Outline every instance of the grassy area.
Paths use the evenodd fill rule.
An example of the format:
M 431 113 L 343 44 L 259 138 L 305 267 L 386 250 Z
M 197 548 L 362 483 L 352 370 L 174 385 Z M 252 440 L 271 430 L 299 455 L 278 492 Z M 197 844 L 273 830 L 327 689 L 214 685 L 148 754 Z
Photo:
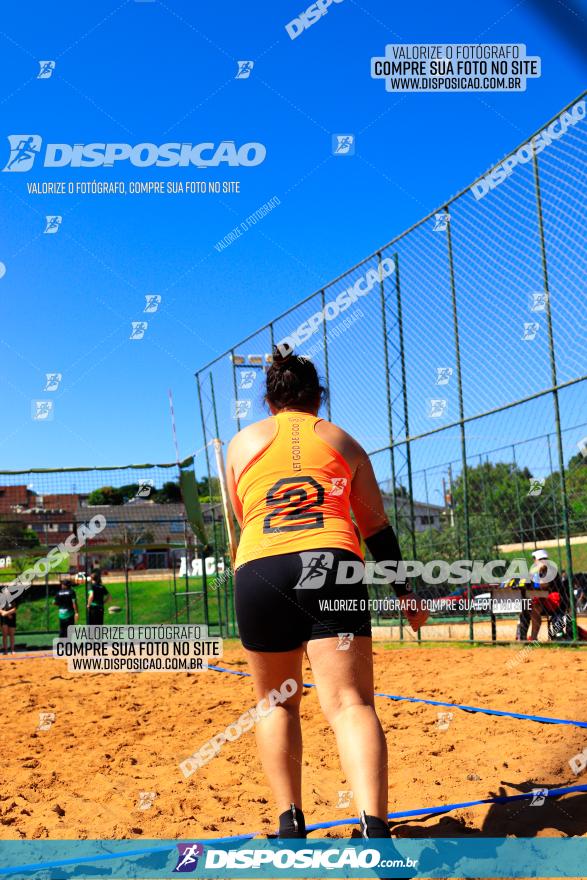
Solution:
M 574 572 L 587 572 L 587 543 L 583 544 L 577 544 L 571 546 Z M 546 548 L 550 558 L 555 562 L 560 571 L 567 568 L 566 557 L 566 548 L 563 540 L 561 540 L 560 547 L 550 547 Z M 524 552 L 519 550 L 505 552 L 501 554 L 505 559 L 524 558 L 531 564 L 533 561 L 530 549 Z
M 38 561 L 45 560 L 46 554 L 40 556 L 20 557 L 21 566 L 17 568 L 13 565 L 5 568 L 0 568 L 0 583 L 5 583 L 14 580 L 18 575 L 23 573 L 25 570 L 32 569 Z M 61 560 L 55 567 L 52 567 L 52 572 L 65 574 L 69 571 L 69 558 Z
M 176 616 L 173 592 L 173 578 L 166 580 L 132 580 L 129 584 L 129 622 L 135 624 L 176 623 Z M 31 601 L 22 600 L 18 607 L 18 633 L 47 630 L 58 631 L 58 611 L 50 596 L 48 605 L 44 598 Z M 202 595 L 181 596 L 177 595 L 177 622 L 205 623 L 204 599 Z M 127 624 L 125 583 L 106 584 L 111 596 L 110 605 L 121 607 L 121 611 L 112 614 L 105 612 L 105 624 Z M 210 626 L 218 626 L 219 620 L 225 622 L 224 593 L 208 589 L 208 609 Z M 86 624 L 86 591 L 82 584 L 75 588 L 80 613 L 79 624 Z M 202 578 L 189 578 L 189 591 L 202 591 Z M 185 579 L 177 584 L 179 590 L 186 590 Z

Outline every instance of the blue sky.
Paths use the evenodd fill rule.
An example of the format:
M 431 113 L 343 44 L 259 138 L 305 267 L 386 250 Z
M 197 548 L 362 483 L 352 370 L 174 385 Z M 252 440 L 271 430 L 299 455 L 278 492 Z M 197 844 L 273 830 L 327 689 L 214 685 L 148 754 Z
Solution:
M 292 42 L 283 27 L 306 6 L 304 2 L 195 4 L 174 0 L 58 5 L 50 10 L 38 1 L 4 10 L 0 40 L 2 165 L 8 157 L 8 134 L 38 132 L 46 143 L 262 142 L 268 155 L 258 168 L 137 169 L 124 162 L 113 169 L 34 168 L 24 174 L 0 174 L 0 259 L 7 267 L 0 284 L 0 338 L 2 414 L 0 465 L 5 468 L 119 464 L 174 459 L 166 390 L 173 389 L 181 456 L 201 445 L 194 370 L 382 245 L 471 182 L 585 89 L 585 63 L 566 33 L 538 5 L 523 1 L 392 4 L 370 0 L 332 4 L 323 18 Z M 388 43 L 517 42 L 542 59 L 542 74 L 521 93 L 392 94 L 370 76 L 370 61 Z M 28 195 L 26 182 L 99 180 L 240 180 L 240 195 Z M 213 245 L 274 195 L 281 204 L 220 254 Z M 356 156 L 332 157 L 331 134 L 339 132 L 356 135 Z M 31 419 L 31 400 L 54 397 L 54 419 L 45 423 Z M 44 216 L 62 214 L 63 223 L 57 235 L 43 235 Z M 47 371 L 63 373 L 62 385 L 52 396 L 43 391 Z M 57 60 L 51 79 L 36 79 L 39 59 Z M 156 315 L 143 315 L 146 294 L 159 294 L 163 300 Z M 255 60 L 250 79 L 235 80 L 236 61 Z M 129 340 L 131 321 L 149 319 L 144 339 Z M 492 345 L 490 328 L 479 343 Z

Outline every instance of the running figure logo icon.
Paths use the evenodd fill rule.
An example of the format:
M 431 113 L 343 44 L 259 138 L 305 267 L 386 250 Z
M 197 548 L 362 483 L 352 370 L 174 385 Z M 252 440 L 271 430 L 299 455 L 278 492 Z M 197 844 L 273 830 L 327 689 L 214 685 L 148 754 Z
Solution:
M 131 322 L 132 326 L 131 333 L 128 339 L 135 340 L 139 340 L 143 338 L 148 327 L 148 322 L 142 321 L 137 322 Z
M 348 651 L 354 638 L 354 633 L 338 633 L 338 642 L 336 648 L 337 651 Z
M 158 308 L 161 303 L 162 299 L 161 295 L 155 294 L 149 294 L 145 295 L 146 303 L 144 310 L 145 313 L 153 313 L 158 311 Z
M 548 298 L 548 294 L 542 291 L 540 292 L 535 292 L 531 294 L 531 303 L 530 310 L 533 312 L 541 312 L 546 311 L 547 302 Z
M 436 374 L 435 385 L 448 385 L 451 378 L 453 374 L 453 367 L 436 367 Z
M 524 322 L 524 330 L 522 338 L 523 341 L 531 341 L 535 339 L 537 334 L 540 327 L 539 323 L 533 322 Z
M 446 212 L 441 212 L 434 215 L 435 216 L 433 230 L 435 232 L 439 232 L 446 231 L 448 227 L 448 223 L 450 222 L 450 215 Z
M 252 388 L 256 379 L 257 375 L 254 370 L 241 370 L 239 374 L 239 388 L 244 389 L 248 389 Z
M 10 157 L 3 171 L 22 172 L 30 170 L 39 151 L 42 143 L 42 138 L 38 135 L 9 135 L 8 137 L 10 148 Z
M 32 400 L 31 413 L 33 420 L 43 421 L 48 420 L 52 420 L 53 416 L 53 410 L 54 404 L 52 400 Z
M 332 570 L 334 559 L 334 554 L 330 551 L 304 551 L 299 553 L 303 568 L 301 575 L 294 589 L 316 589 L 320 588 L 324 585 L 328 571 Z
M 199 857 L 203 855 L 204 848 L 202 844 L 193 843 L 187 844 L 177 844 L 179 854 L 177 863 L 172 872 L 193 872 L 197 866 Z
M 37 75 L 37 79 L 46 79 L 51 78 L 56 66 L 56 62 L 53 60 L 42 60 L 38 61 L 40 69 Z
M 354 134 L 343 135 L 337 134 L 332 134 L 332 155 L 338 155 L 351 156 L 355 154 L 355 138 Z
M 331 488 L 328 494 L 331 496 L 336 497 L 342 496 L 346 487 L 348 480 L 344 478 L 332 478 L 331 483 Z
M 148 498 L 154 488 L 154 481 L 151 479 L 142 479 L 144 480 L 139 480 L 138 487 L 135 498 Z
M 62 222 L 62 215 L 47 215 L 46 218 L 46 225 L 44 230 L 44 234 L 55 234 L 58 232 Z
M 46 383 L 43 391 L 48 391 L 52 392 L 58 390 L 62 377 L 62 373 L 45 373 L 46 379 Z
M 254 66 L 254 62 L 245 60 L 246 61 L 237 61 L 238 67 L 237 73 L 235 78 L 240 79 L 245 79 L 249 78 L 251 73 Z
M 532 799 L 529 806 L 542 806 L 548 796 L 548 789 L 540 788 L 536 788 L 531 790 Z

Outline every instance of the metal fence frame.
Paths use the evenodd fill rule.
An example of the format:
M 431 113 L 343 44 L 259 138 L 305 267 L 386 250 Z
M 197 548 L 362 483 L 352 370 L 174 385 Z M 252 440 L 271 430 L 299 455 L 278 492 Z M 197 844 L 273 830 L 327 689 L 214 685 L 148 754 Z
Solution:
M 569 517 L 569 502 L 565 475 L 559 395 L 561 390 L 587 381 L 587 373 L 561 382 L 558 377 L 550 293 L 549 260 L 545 237 L 539 155 L 534 151 L 532 160 L 535 204 L 543 286 L 546 297 L 546 314 L 550 383 L 533 393 L 471 415 L 467 415 L 463 392 L 459 323 L 459 285 L 456 277 L 451 225 L 447 223 L 446 258 L 450 288 L 458 401 L 458 417 L 449 423 L 412 435 L 410 429 L 405 357 L 400 266 L 398 253 L 393 254 L 396 264 L 394 292 L 385 289 L 382 278 L 380 283 L 381 323 L 383 338 L 389 444 L 369 451 L 370 456 L 389 451 L 391 480 L 394 486 L 398 470 L 403 470 L 407 478 L 410 503 L 409 526 L 412 538 L 412 548 L 416 559 L 416 547 L 413 502 L 411 448 L 415 441 L 455 428 L 460 432 L 461 472 L 463 480 L 464 542 L 466 554 L 470 558 L 471 541 L 467 478 L 468 471 L 466 426 L 478 420 L 547 396 L 552 400 L 555 429 L 556 454 L 560 479 L 560 507 L 562 518 L 562 531 L 568 576 L 573 584 L 573 566 Z M 213 436 L 220 437 L 212 368 L 225 358 L 232 357 L 233 391 L 238 398 L 234 353 L 260 333 L 269 331 L 272 347 L 275 342 L 275 324 L 316 297 L 324 307 L 326 290 L 375 258 L 381 264 L 383 252 L 388 252 L 403 239 L 441 212 L 450 215 L 451 206 L 485 176 L 486 172 L 442 205 L 328 283 L 286 310 L 196 371 L 196 378 L 202 434 L 205 446 L 208 480 L 212 476 L 207 448 Z M 491 168 L 509 158 L 587 95 L 587 89 L 571 102 Z M 323 324 L 325 379 L 329 380 L 328 338 Z M 205 410 L 206 378 L 209 384 L 209 400 L 214 427 L 212 432 Z M 572 588 L 570 593 L 574 640 L 577 640 L 576 612 Z M 394 508 L 391 512 L 392 522 L 398 528 L 397 500 L 394 493 Z M 469 611 L 469 640 L 474 641 L 473 612 Z M 403 463 L 399 469 L 396 462 L 397 455 L 403 456 Z M 242 427 L 237 413 L 235 420 L 237 431 Z M 398 420 L 405 436 L 398 437 Z M 394 405 L 401 395 L 401 406 Z

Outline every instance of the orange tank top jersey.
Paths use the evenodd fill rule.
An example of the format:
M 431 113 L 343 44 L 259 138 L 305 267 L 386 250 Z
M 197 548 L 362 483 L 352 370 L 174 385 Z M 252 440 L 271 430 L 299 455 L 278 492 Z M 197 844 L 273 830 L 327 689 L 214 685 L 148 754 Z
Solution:
M 271 441 L 245 468 L 238 480 L 237 493 L 243 508 L 243 526 L 236 559 L 236 567 L 252 560 L 268 556 L 321 548 L 346 549 L 363 558 L 350 513 L 351 472 L 342 455 L 318 437 L 314 430 L 319 418 L 305 413 L 288 411 L 275 415 L 276 433 Z

